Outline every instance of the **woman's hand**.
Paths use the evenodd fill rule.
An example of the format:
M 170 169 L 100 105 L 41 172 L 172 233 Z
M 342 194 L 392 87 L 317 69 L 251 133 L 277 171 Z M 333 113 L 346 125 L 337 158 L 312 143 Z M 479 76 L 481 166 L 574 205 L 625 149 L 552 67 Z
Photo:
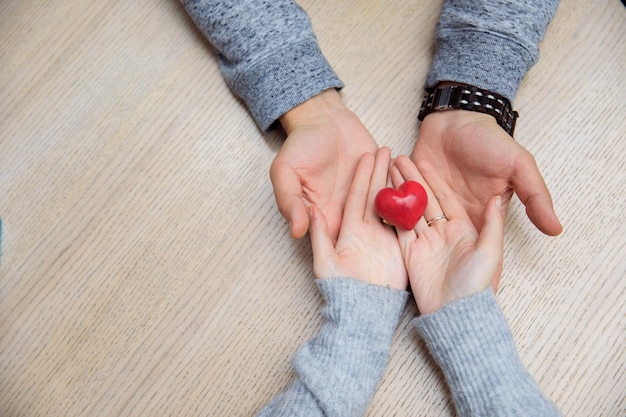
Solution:
M 388 174 L 390 162 L 390 150 L 384 146 L 375 155 L 365 154 L 360 160 L 348 193 L 338 238 L 335 245 L 329 231 L 325 216 L 319 208 L 314 206 L 310 207 L 310 232 L 314 261 L 314 271 L 317 278 L 350 277 L 371 284 L 405 290 L 408 284 L 407 274 L 394 228 L 384 225 L 374 210 L 374 200 L 379 190 L 387 186 Z
M 500 196 L 493 197 L 487 202 L 483 216 L 483 228 L 479 233 L 457 195 L 438 174 L 432 164 L 420 160 L 417 167 L 406 157 L 402 156 L 397 158 L 391 170 L 391 176 L 394 186 L 398 186 L 405 181 L 412 180 L 421 183 L 427 191 L 429 199 L 424 215 L 413 229 L 409 231 L 397 229 L 398 238 L 414 296 L 419 310 L 423 314 L 430 314 L 440 309 L 445 304 L 478 293 L 492 285 L 495 290 L 500 277 L 503 249 L 504 216 Z

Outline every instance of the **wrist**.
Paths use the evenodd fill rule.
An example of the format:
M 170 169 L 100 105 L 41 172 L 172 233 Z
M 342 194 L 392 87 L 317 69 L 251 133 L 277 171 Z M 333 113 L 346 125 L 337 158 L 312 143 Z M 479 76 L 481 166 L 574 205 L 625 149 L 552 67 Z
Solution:
M 333 88 L 323 91 L 291 109 L 284 114 L 279 118 L 279 122 L 287 134 L 298 127 L 312 124 L 329 116 L 338 111 L 342 111 L 347 109 L 340 96 L 337 90 Z
M 434 113 L 446 112 L 452 110 L 465 110 L 490 115 L 502 129 L 503 129 L 512 137 L 514 133 L 515 125 L 518 117 L 518 113 L 512 109 L 512 105 L 507 98 L 496 93 L 466 84 L 449 81 L 440 81 L 435 88 L 427 89 L 419 112 L 418 119 L 423 120 L 428 116 Z
M 487 114 L 460 109 L 452 109 L 445 111 L 436 111 L 431 113 L 424 117 L 423 123 L 427 123 L 436 125 L 441 129 L 450 133 L 457 131 L 457 130 L 470 125 L 501 129 L 494 118 Z
M 408 291 L 370 284 L 353 278 L 329 278 L 315 280 L 326 303 L 323 315 L 332 323 L 334 328 L 357 328 L 361 330 L 354 336 L 368 339 L 368 343 L 373 343 L 374 340 L 390 340 L 400 320 L 409 296 Z
M 436 83 L 438 84 L 434 87 L 435 89 L 453 86 L 458 85 L 456 86 L 461 86 L 470 87 L 470 85 L 462 82 L 458 82 L 446 80 Z
M 480 293 L 457 301 L 432 314 L 415 318 L 412 323 L 425 342 L 431 354 L 442 369 L 451 389 L 457 408 L 476 411 L 475 415 L 483 415 L 487 413 L 481 408 L 492 403 L 494 399 L 491 388 L 496 387 L 505 393 L 512 392 L 522 384 L 531 383 L 529 376 L 519 359 L 512 334 L 492 291 L 486 290 Z

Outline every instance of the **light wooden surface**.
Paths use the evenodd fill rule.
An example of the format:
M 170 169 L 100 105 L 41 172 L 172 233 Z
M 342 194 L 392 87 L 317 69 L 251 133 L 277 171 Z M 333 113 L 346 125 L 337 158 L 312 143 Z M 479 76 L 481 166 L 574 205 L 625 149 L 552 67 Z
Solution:
M 296 349 L 319 329 L 322 301 L 313 282 L 309 242 L 292 240 L 274 201 L 267 170 L 283 139 L 281 132 L 260 133 L 242 104 L 227 89 L 218 70 L 215 54 L 176 0 L 47 1 L 3 0 L 0 4 L 0 216 L 3 225 L 0 265 L 0 416 L 251 416 L 294 377 L 289 362 Z M 557 238 L 544 237 L 527 221 L 522 206 L 515 200 L 507 219 L 505 270 L 498 296 L 515 336 L 522 359 L 545 392 L 567 416 L 626 416 L 625 223 L 626 122 L 623 109 L 626 80 L 626 10 L 618 0 L 563 0 L 542 44 L 542 58 L 525 79 L 515 102 L 521 117 L 515 137 L 535 154 L 566 230 Z M 433 31 L 442 1 L 324 2 L 301 1 L 311 16 L 324 53 L 347 85 L 342 96 L 379 141 L 397 154 L 410 152 L 418 130 L 416 114 L 432 52 Z M 416 310 L 411 303 L 395 336 L 388 370 L 370 407 L 369 416 L 449 416 L 455 413 L 443 377 L 409 323 Z

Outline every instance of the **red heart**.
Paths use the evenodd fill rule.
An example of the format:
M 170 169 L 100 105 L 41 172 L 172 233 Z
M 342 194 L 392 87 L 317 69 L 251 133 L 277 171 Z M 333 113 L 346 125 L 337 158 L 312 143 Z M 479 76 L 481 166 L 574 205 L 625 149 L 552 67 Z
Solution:
M 411 230 L 415 226 L 419 219 L 423 214 L 427 204 L 428 198 L 427 194 L 422 185 L 414 181 L 407 181 L 400 186 L 397 190 L 392 188 L 385 188 L 379 191 L 375 199 L 375 208 L 378 215 L 388 224 L 402 228 L 406 230 Z

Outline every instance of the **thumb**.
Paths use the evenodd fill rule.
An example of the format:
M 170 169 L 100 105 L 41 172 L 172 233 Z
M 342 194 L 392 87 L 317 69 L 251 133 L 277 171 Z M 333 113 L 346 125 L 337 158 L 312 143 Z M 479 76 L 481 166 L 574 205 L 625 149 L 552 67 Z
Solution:
M 309 226 L 309 219 L 303 199 L 303 191 L 301 182 L 297 175 L 288 165 L 274 162 L 270 169 L 270 178 L 273 186 L 275 198 L 280 212 L 287 221 L 288 221 L 292 237 L 298 239 L 304 236 Z
M 310 237 L 313 255 L 313 266 L 314 272 L 317 278 L 329 278 L 333 275 L 332 265 L 334 265 L 335 252 L 333 242 L 329 233 L 327 220 L 321 210 L 315 206 L 309 206 L 308 211 L 310 222 Z
M 525 206 L 527 215 L 534 225 L 544 233 L 551 236 L 555 236 L 561 233 L 562 227 L 554 210 L 551 195 L 538 169 L 533 157 L 531 157 L 523 161 L 514 174 L 512 178 L 512 185 L 515 192 Z
M 505 213 L 502 209 L 502 199 L 499 195 L 490 199 L 485 207 L 484 216 L 484 225 L 478 237 L 477 246 L 487 258 L 485 263 L 491 268 L 486 277 L 491 276 L 491 284 L 495 292 L 499 284 L 502 267 L 502 263 L 504 243 L 504 223 Z

